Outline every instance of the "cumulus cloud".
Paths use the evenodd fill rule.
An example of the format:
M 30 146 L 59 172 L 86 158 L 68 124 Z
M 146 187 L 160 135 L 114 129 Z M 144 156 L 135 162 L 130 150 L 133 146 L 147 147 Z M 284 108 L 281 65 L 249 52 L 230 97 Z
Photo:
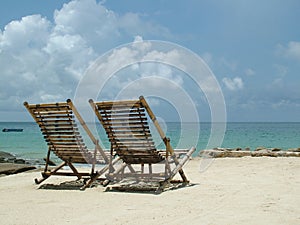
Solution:
M 284 56 L 285 57 L 291 58 L 300 61 L 300 42 L 291 41 L 286 45 L 288 46 L 278 45 L 277 50 L 279 54 Z
M 119 96 L 117 97 L 128 98 L 137 97 L 135 93 L 147 92 L 147 90 L 151 90 L 154 95 L 156 90 L 163 90 L 169 87 L 166 81 L 167 79 L 178 86 L 175 87 L 174 85 L 170 87 L 177 88 L 184 86 L 184 76 L 186 76 L 183 72 L 174 67 L 160 62 L 169 61 L 175 62 L 177 66 L 180 62 L 180 53 L 175 49 L 170 49 L 169 51 L 165 51 L 153 49 L 152 42 L 144 41 L 141 36 L 136 36 L 133 43 L 130 45 L 114 49 L 111 53 L 108 53 L 107 58 L 99 61 L 99 65 L 95 64 L 97 68 L 88 73 L 93 75 L 88 80 L 90 86 L 97 85 L 98 82 L 105 84 L 101 90 L 101 98 L 109 98 L 107 99 L 115 98 L 122 89 L 133 83 L 138 84 L 132 89 L 135 94 L 123 96 Z M 113 68 L 111 72 L 101 73 L 98 77 L 103 77 L 99 81 L 95 81 L 95 77 L 99 68 Z M 120 69 L 120 65 L 128 65 L 127 67 Z M 106 81 L 108 74 L 111 74 L 109 80 Z M 143 81 L 147 79 L 147 83 Z
M 148 21 L 144 21 L 139 15 L 134 13 L 119 15 L 94 0 L 75 0 L 63 5 L 62 9 L 54 11 L 54 23 L 39 15 L 33 15 L 25 16 L 20 20 L 10 21 L 0 33 L 0 66 L 1 70 L 0 83 L 0 111 L 5 111 L 8 104 L 12 110 L 19 110 L 24 100 L 32 102 L 55 101 L 61 101 L 73 96 L 74 92 L 79 81 L 88 67 L 96 58 L 107 50 L 127 41 L 138 35 L 144 36 L 153 33 L 154 36 L 158 34 L 168 33 L 167 29 Z
M 234 91 L 243 89 L 244 85 L 242 78 L 238 77 L 233 78 L 233 79 L 226 77 L 222 79 L 222 80 L 226 87 L 227 88 L 232 91 Z

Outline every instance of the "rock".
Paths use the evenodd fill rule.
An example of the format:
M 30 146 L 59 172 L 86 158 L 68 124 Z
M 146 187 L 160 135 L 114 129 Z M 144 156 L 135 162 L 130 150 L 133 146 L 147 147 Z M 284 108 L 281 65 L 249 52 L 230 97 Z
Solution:
M 16 159 L 15 158 L 14 163 L 19 164 L 24 164 L 27 162 L 23 159 Z
M 239 147 L 234 150 L 236 151 L 242 151 L 242 148 Z
M 278 157 L 286 157 L 287 155 L 287 151 L 277 151 L 276 153 Z
M 260 146 L 258 147 L 257 147 L 255 151 L 259 151 L 267 148 L 264 148 L 266 147 Z
M 234 157 L 238 157 L 251 156 L 251 152 L 249 151 L 231 151 L 217 150 L 211 149 L 209 150 L 202 150 L 200 153 L 200 157 L 208 157 L 217 158 Z
M 279 150 L 279 148 L 272 148 L 268 149 L 264 148 L 256 151 L 250 151 L 250 147 L 246 150 L 233 150 L 233 151 L 222 149 L 209 149 L 200 151 L 199 157 L 205 157 L 218 158 L 233 157 L 243 157 L 247 156 L 258 157 L 300 157 L 300 150 L 299 152 L 289 151 Z
M 9 175 L 24 172 L 30 170 L 36 169 L 36 167 L 32 166 L 24 165 L 20 164 L 6 163 L 1 163 L 0 166 L 0 174 Z
M 271 151 L 267 149 L 262 149 L 257 151 L 251 152 L 251 156 L 254 157 L 259 157 L 266 156 L 273 157 L 277 157 L 277 154 L 276 153 Z
M 279 148 L 271 148 L 269 149 L 273 152 L 277 152 L 282 150 Z
M 292 149 L 288 149 L 289 152 L 300 152 L 300 148 L 294 148 Z
M 245 151 L 251 151 L 251 150 L 248 146 L 247 148 L 246 146 Z
M 5 163 L 6 161 L 7 160 L 3 157 L 0 157 L 0 163 Z
M 16 158 L 13 154 L 6 152 L 0 151 L 0 161 L 1 163 L 8 162 L 13 162 Z
M 267 149 L 259 149 L 261 150 L 257 150 L 256 152 L 261 153 L 269 153 L 271 151 Z
M 9 158 L 14 158 L 16 157 L 12 154 L 7 152 L 1 151 L 0 152 L 0 157 Z
M 226 151 L 228 149 L 217 147 L 215 148 L 211 149 L 213 150 L 218 151 Z
M 251 156 L 251 152 L 249 151 L 244 151 L 240 150 L 242 151 L 236 151 L 230 152 L 232 153 L 228 156 L 231 157 L 240 157 Z

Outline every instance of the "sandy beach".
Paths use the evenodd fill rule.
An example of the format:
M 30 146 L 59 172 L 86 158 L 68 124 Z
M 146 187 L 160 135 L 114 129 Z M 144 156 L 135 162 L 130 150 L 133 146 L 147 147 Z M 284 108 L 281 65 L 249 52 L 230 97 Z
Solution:
M 45 190 L 34 184 L 33 179 L 40 176 L 39 172 L 27 172 L 8 176 L 0 177 L 0 191 L 1 203 L 0 218 L 1 224 L 158 224 L 256 224 L 300 224 L 300 172 L 300 159 L 292 157 L 283 158 L 262 157 L 258 158 L 245 157 L 241 158 L 226 158 L 214 159 L 208 168 L 201 172 L 198 170 L 203 162 L 200 158 L 195 158 L 186 165 L 185 170 L 192 184 L 191 186 L 167 191 L 159 195 L 147 193 L 105 192 L 105 187 L 99 186 L 81 191 L 77 188 L 69 190 L 58 184 L 67 180 L 74 180 L 74 178 L 58 177 L 52 177 L 44 182 Z

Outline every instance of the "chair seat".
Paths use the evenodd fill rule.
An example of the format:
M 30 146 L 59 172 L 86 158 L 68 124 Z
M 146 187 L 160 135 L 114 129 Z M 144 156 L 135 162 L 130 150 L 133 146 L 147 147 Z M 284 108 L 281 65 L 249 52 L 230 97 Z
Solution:
M 158 151 L 154 150 L 150 151 L 134 150 L 135 149 L 127 150 L 118 150 L 117 148 L 116 153 L 116 154 L 125 162 L 129 164 L 153 164 L 158 163 L 164 160 L 164 158 Z

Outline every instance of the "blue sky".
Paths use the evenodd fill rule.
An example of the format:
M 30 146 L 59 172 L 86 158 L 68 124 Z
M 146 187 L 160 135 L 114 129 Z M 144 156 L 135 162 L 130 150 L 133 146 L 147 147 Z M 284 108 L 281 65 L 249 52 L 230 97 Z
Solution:
M 72 1 L 54 0 L 29 0 L 25 1 L 3 0 L 0 5 L 0 121 L 11 121 L 30 120 L 22 105 L 25 100 L 30 102 L 63 101 L 67 98 L 72 98 L 79 82 L 90 63 L 110 49 L 132 41 L 138 36 L 144 40 L 161 40 L 175 43 L 189 49 L 203 58 L 216 77 L 222 89 L 226 105 L 228 121 L 300 121 L 300 31 L 299 27 L 300 15 L 300 2 L 296 0 L 278 1 L 213 0 L 201 1 L 193 0 L 181 1 L 151 0 L 143 1 L 134 0 L 114 1 L 76 0 Z M 210 121 L 209 107 L 205 102 L 194 96 L 193 98 L 204 121 Z M 182 82 L 183 89 L 190 90 L 197 87 L 188 82 Z M 110 87 L 118 86 L 112 79 Z M 122 72 L 120 76 L 126 76 L 126 71 Z

